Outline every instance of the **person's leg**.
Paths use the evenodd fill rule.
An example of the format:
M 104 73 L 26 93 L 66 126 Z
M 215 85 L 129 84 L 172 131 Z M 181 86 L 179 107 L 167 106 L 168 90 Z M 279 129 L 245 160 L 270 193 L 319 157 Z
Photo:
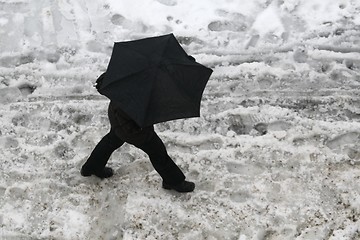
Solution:
M 112 169 L 105 167 L 112 153 L 117 149 L 124 144 L 124 141 L 117 137 L 114 131 L 111 129 L 109 133 L 103 137 L 93 150 L 90 156 L 82 167 L 81 172 L 82 175 L 85 176 L 95 175 L 101 178 L 109 177 L 113 175 Z
M 125 117 L 114 109 L 110 103 L 109 110 L 109 120 L 114 129 L 115 134 L 121 139 L 128 143 L 133 145 L 147 153 L 153 166 L 162 178 L 163 180 L 163 187 L 166 189 L 173 189 L 179 192 L 190 192 L 194 190 L 195 184 L 191 182 L 185 181 L 185 177 L 180 169 L 169 156 L 163 143 L 154 130 L 154 126 L 149 126 L 141 128 L 135 122 L 130 119 Z
M 190 192 L 194 190 L 195 186 L 193 182 L 186 181 L 184 175 L 178 166 L 174 162 L 168 154 L 164 145 L 162 141 L 154 131 L 152 136 L 149 140 L 145 142 L 140 145 L 134 145 L 141 149 L 146 153 L 147 153 L 149 157 L 151 162 L 155 169 L 163 179 L 163 185 L 162 183 L 163 188 L 169 190 L 173 189 L 179 192 Z
M 159 174 L 162 178 L 164 183 L 171 185 L 177 185 L 184 181 L 185 177 L 183 173 L 180 169 L 174 162 L 168 154 L 166 149 L 162 141 L 154 131 L 152 137 L 147 141 L 139 145 L 134 145 L 144 151 L 148 155 L 151 162 L 155 169 Z

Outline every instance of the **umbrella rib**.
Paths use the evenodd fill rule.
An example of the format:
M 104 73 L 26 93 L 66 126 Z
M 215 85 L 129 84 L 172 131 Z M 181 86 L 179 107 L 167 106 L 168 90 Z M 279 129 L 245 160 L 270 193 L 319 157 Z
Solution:
M 148 100 L 145 107 L 144 109 L 146 113 L 149 111 L 150 102 L 149 99 L 150 100 L 154 90 L 153 89 L 154 82 L 157 75 L 158 70 L 159 72 L 158 68 L 157 68 L 161 61 L 151 66 L 151 67 L 155 69 L 155 71 L 153 75 L 153 79 L 149 79 L 152 80 L 151 85 L 151 91 L 149 95 Z M 164 53 L 164 52 L 167 47 L 169 43 L 169 39 L 167 39 L 166 43 L 163 48 L 161 52 L 160 57 L 162 57 Z M 147 114 L 144 114 L 144 118 L 146 115 Z M 145 121 L 145 119 L 142 120 Z M 151 77 L 150 75 L 149 77 Z

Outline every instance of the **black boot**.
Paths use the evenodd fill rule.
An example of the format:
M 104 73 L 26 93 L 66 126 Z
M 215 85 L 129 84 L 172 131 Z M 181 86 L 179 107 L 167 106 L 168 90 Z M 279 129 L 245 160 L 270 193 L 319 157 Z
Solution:
M 107 178 L 108 178 L 114 175 L 113 169 L 109 167 L 105 167 L 100 171 L 89 170 L 83 167 L 82 167 L 80 172 L 82 176 L 87 177 L 93 175 L 94 175 L 102 179 Z
M 178 192 L 192 192 L 195 188 L 195 183 L 183 180 L 180 184 L 175 185 L 171 185 L 164 182 L 163 181 L 162 187 L 165 189 L 170 190 L 174 190 Z

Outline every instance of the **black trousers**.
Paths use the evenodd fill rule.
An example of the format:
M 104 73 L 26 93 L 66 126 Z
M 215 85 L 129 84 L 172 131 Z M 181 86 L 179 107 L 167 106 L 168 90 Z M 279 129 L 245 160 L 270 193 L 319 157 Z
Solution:
M 140 131 L 146 131 L 146 138 L 143 138 L 143 141 L 133 141 L 127 137 L 121 138 L 122 129 L 114 129 L 112 128 L 108 134 L 104 136 L 94 149 L 86 162 L 83 167 L 86 169 L 93 170 L 97 171 L 103 169 L 107 163 L 112 153 L 126 142 L 132 144 L 138 148 L 142 150 L 148 155 L 151 162 L 153 166 L 162 178 L 165 183 L 175 185 L 181 182 L 186 178 L 180 169 L 169 156 L 163 143 L 154 130 L 153 127 Z M 127 142 L 127 138 L 129 139 Z

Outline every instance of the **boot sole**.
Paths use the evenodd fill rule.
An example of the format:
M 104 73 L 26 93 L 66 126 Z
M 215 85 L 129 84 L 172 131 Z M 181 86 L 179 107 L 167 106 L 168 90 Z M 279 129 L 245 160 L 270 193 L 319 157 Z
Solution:
M 188 190 L 179 190 L 169 185 L 165 184 L 163 184 L 162 187 L 167 190 L 173 190 L 178 192 L 181 193 L 193 192 L 195 188 L 195 185 L 192 189 Z

